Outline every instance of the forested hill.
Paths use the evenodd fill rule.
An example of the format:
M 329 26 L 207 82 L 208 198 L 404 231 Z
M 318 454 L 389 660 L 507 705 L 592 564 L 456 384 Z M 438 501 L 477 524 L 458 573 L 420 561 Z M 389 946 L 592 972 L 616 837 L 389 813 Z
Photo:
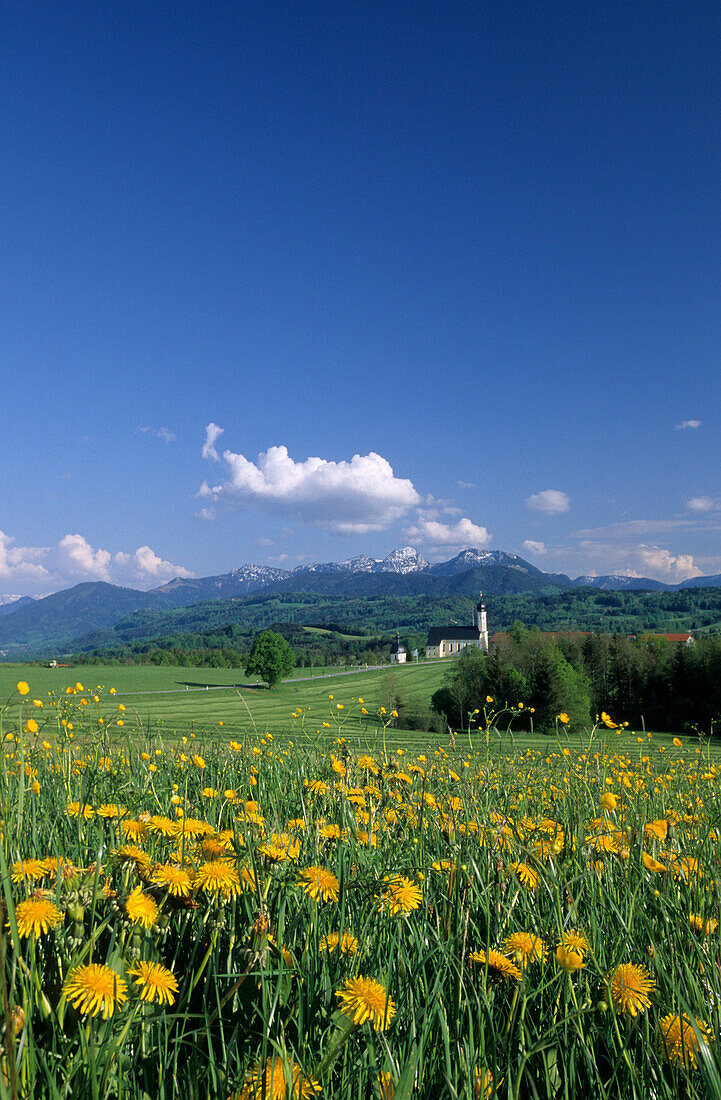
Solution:
M 218 600 L 162 612 L 146 608 L 127 616 L 112 628 L 82 637 L 72 648 L 74 652 L 104 651 L 105 656 L 130 659 L 153 649 L 229 649 L 240 652 L 249 648 L 255 633 L 262 629 L 286 626 L 289 639 L 302 656 L 305 642 L 309 654 L 319 652 L 318 631 L 339 635 L 354 635 L 358 642 L 345 648 L 357 653 L 398 631 L 411 648 L 422 645 L 429 627 L 454 623 L 471 625 L 472 600 L 460 597 L 384 596 L 350 598 L 309 593 L 280 595 L 258 595 L 231 600 Z M 488 602 L 490 633 L 507 630 L 517 619 L 543 630 L 575 630 L 626 634 L 686 632 L 705 633 L 721 631 L 721 589 L 688 589 L 669 593 L 609 592 L 586 588 L 546 597 L 527 593 L 496 597 Z M 302 627 L 314 627 L 316 638 L 303 633 Z

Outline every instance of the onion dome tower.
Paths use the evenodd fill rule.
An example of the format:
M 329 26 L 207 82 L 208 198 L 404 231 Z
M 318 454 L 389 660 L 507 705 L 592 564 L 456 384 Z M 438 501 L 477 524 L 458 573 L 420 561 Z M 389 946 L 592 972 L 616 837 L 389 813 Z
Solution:
M 488 653 L 489 642 L 486 607 L 482 600 L 482 592 L 479 592 L 479 600 L 474 615 L 474 625 L 479 632 L 481 648 Z

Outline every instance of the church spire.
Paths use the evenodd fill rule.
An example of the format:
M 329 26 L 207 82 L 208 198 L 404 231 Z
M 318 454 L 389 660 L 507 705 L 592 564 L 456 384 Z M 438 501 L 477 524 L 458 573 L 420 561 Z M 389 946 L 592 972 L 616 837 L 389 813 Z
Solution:
M 480 635 L 481 646 L 487 653 L 489 646 L 489 642 L 487 622 L 487 615 L 485 605 L 483 602 L 482 592 L 479 592 L 479 599 L 474 616 L 474 624 Z

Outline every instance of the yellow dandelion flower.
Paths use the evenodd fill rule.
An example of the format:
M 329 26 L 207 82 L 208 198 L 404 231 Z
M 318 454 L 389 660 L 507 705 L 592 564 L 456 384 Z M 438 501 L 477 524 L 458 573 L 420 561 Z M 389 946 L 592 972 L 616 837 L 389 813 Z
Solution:
M 94 815 L 95 812 L 91 806 L 74 801 L 68 802 L 66 812 L 69 817 L 76 817 L 81 816 L 87 820 L 91 819 Z
M 286 1069 L 280 1059 L 268 1058 L 264 1069 L 258 1064 L 250 1071 L 242 1088 L 229 1100 L 285 1100 L 289 1089 L 293 1100 L 312 1100 L 321 1090 L 321 1084 L 304 1074 L 302 1067 L 296 1063 L 288 1064 Z
M 677 879 L 683 879 L 690 881 L 696 878 L 703 878 L 704 874 L 703 870 L 698 860 L 694 857 L 682 855 L 675 859 L 671 863 L 671 869 L 673 876 Z
M 134 923 L 140 924 L 147 929 L 151 928 L 157 921 L 158 913 L 158 906 L 152 896 L 143 892 L 142 888 L 138 885 L 126 900 L 125 907 L 128 918 Z
M 561 946 L 578 954 L 583 958 L 589 949 L 589 943 L 586 937 L 581 933 L 576 930 L 570 929 L 563 932 L 558 940 L 558 946 Z
M 30 690 L 28 683 L 24 681 L 19 681 L 16 686 L 17 691 L 20 695 L 24 696 L 28 694 Z
M 572 973 L 585 967 L 585 960 L 584 955 L 563 943 L 559 943 L 556 950 L 555 956 L 557 965 L 567 972 Z
M 21 938 L 27 938 L 32 934 L 37 937 L 56 927 L 63 919 L 63 913 L 57 906 L 43 896 L 33 897 L 16 904 L 15 915 L 19 934 Z M 8 921 L 7 927 L 11 927 Z
M 649 994 L 655 989 L 655 983 L 645 967 L 634 964 L 620 964 L 613 972 L 610 979 L 612 1001 L 617 1010 L 634 1017 L 649 1008 L 651 1004 Z
M 150 867 L 150 859 L 147 853 L 141 848 L 133 844 L 126 844 L 112 851 L 112 857 L 121 864 L 133 866 L 140 872 L 148 871 Z
M 47 874 L 48 870 L 46 861 L 35 858 L 31 858 L 26 860 L 19 861 L 11 865 L 11 879 L 13 883 L 32 883 L 43 878 Z
M 197 839 L 211 835 L 215 832 L 214 828 L 207 822 L 195 818 L 184 817 L 178 825 L 178 834 L 183 833 L 186 838 Z
M 31 718 L 26 721 L 24 729 L 26 733 L 35 734 L 38 732 L 39 729 L 38 722 Z
M 101 817 L 109 819 L 122 817 L 127 812 L 124 806 L 113 803 L 109 803 L 105 804 L 101 804 L 97 810 L 97 815 Z
M 705 1022 L 694 1019 L 693 1021 L 685 1014 L 681 1016 L 670 1014 L 661 1019 L 659 1026 L 659 1045 L 669 1062 L 682 1065 L 686 1068 L 698 1066 L 698 1056 L 701 1042 L 706 1047 L 713 1038 Z
M 152 815 L 148 827 L 150 832 L 168 839 L 172 839 L 177 836 L 180 828 L 177 822 L 167 817 L 159 815 Z
M 334 873 L 323 867 L 314 866 L 301 871 L 299 880 L 305 893 L 311 896 L 314 900 L 318 900 L 338 902 L 339 898 L 339 881 Z
M 75 1007 L 81 1014 L 95 1016 L 102 1011 L 103 1018 L 107 1019 L 112 1016 L 115 1010 L 127 1001 L 127 983 L 113 969 L 104 965 L 94 963 L 72 969 L 65 983 L 63 993 L 67 1001 Z
M 718 926 L 718 920 L 714 918 L 705 919 L 697 914 L 689 913 L 689 922 L 692 928 L 697 932 L 703 935 L 708 936 L 714 933 Z
M 152 884 L 166 888 L 171 896 L 175 897 L 184 898 L 190 895 L 193 885 L 193 875 L 187 868 L 174 864 L 164 864 L 154 867 L 151 879 Z
M 148 826 L 146 822 L 140 820 L 126 819 L 121 822 L 121 830 L 123 835 L 126 840 L 135 841 L 141 841 L 147 838 L 148 832 Z
M 396 1013 L 396 1006 L 381 983 L 368 977 L 359 976 L 347 980 L 342 988 L 335 993 L 341 1002 L 340 1011 L 358 1026 L 368 1021 L 378 1031 L 386 1030 Z
M 531 933 L 519 932 L 512 934 L 504 939 L 503 946 L 509 958 L 517 957 L 524 968 L 531 962 L 544 962 L 547 954 L 548 949 L 541 938 Z
M 520 880 L 528 889 L 533 890 L 537 887 L 539 880 L 539 873 L 525 863 L 520 862 L 510 864 L 510 869 L 517 875 Z
M 504 955 L 494 949 L 475 951 L 470 956 L 470 961 L 480 966 L 487 967 L 490 973 L 505 979 L 521 980 L 522 975 L 521 970 Z
M 642 855 L 642 861 L 645 868 L 651 872 L 656 873 L 661 873 L 666 871 L 667 869 L 666 865 L 657 860 L 647 853 L 643 852 Z
M 667 838 L 669 823 L 667 819 L 663 818 L 649 822 L 645 825 L 643 831 L 645 839 L 657 839 L 664 842 Z
M 320 939 L 318 947 L 319 951 L 331 953 L 337 949 L 340 953 L 354 955 L 358 952 L 359 940 L 349 932 L 336 933 L 338 932 L 325 935 Z
M 213 895 L 220 895 L 224 898 L 228 899 L 239 895 L 243 889 L 237 868 L 226 860 L 219 859 L 204 862 L 196 873 L 196 883 L 197 887 Z
M 421 887 L 403 875 L 387 875 L 383 880 L 385 888 L 376 900 L 379 910 L 392 916 L 406 915 L 421 906 L 422 894 Z
M 156 1002 L 162 1005 L 172 1005 L 175 1001 L 179 988 L 177 980 L 171 970 L 155 962 L 140 961 L 127 972 L 135 978 L 135 984 L 140 987 L 140 993 L 141 999 L 147 1002 Z

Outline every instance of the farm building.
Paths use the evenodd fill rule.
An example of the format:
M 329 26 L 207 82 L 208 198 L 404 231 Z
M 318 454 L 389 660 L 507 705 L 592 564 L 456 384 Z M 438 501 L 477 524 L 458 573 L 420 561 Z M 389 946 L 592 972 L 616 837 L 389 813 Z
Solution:
M 482 592 L 479 601 L 473 614 L 473 625 L 469 627 L 460 626 L 456 624 L 443 627 L 434 627 L 430 629 L 426 645 L 426 658 L 442 658 L 459 652 L 468 645 L 487 651 L 489 645 L 486 608 L 482 601 Z

